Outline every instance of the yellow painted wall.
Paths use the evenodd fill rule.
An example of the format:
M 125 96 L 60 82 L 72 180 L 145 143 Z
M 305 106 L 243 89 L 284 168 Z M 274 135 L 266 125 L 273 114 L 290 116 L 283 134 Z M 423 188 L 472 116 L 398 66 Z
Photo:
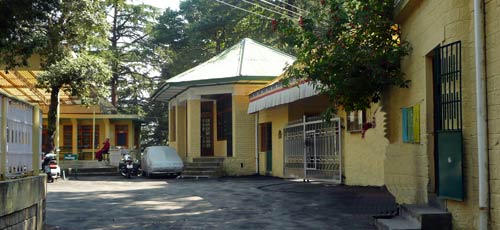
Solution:
M 259 124 L 268 123 L 270 122 L 272 125 L 272 175 L 278 177 L 284 177 L 283 171 L 284 167 L 283 142 L 283 130 L 288 122 L 288 117 L 289 105 L 281 105 L 279 106 L 260 111 L 258 116 Z M 259 152 L 259 174 L 264 175 L 266 174 L 266 165 L 267 165 L 265 152 Z M 280 130 L 282 134 L 281 139 L 279 135 Z M 259 130 L 259 137 L 261 136 L 260 129 Z
M 200 116 L 201 108 L 200 99 L 194 100 L 187 100 L 187 125 L 188 123 L 187 131 L 187 159 L 191 162 L 193 158 L 201 157 L 201 146 L 200 137 L 201 133 L 200 128 L 201 120 Z
M 95 107 L 95 112 L 96 114 L 100 114 L 101 112 L 100 106 L 90 106 L 89 107 L 80 105 L 61 105 L 60 108 L 60 113 L 63 114 L 93 114 L 94 112 L 94 107 Z M 49 109 L 49 107 L 47 106 L 43 106 L 41 107 L 44 114 L 47 114 Z
M 247 113 L 249 98 L 247 95 L 236 95 L 232 97 L 232 106 L 233 112 L 232 116 L 233 120 L 233 156 L 229 157 L 224 160 L 224 170 L 227 175 L 249 175 L 254 174 L 256 170 L 255 143 L 255 115 Z
M 347 185 L 376 186 L 380 186 L 384 185 L 384 161 L 386 148 L 389 142 L 385 136 L 385 113 L 383 112 L 378 104 L 372 104 L 371 108 L 366 110 L 366 120 L 372 122 L 374 117 L 376 124 L 375 128 L 368 129 L 363 139 L 361 132 L 350 132 L 345 128 L 343 129 L 342 136 L 342 165 L 344 180 L 343 182 Z M 339 111 L 339 114 L 343 123 L 343 127 L 347 127 L 347 116 L 345 111 Z
M 394 194 L 399 203 L 427 203 L 427 192 L 433 192 L 433 144 L 432 77 L 432 66 L 429 55 L 435 47 L 461 40 L 462 44 L 462 76 L 464 163 L 465 201 L 461 202 L 448 200 L 446 204 L 453 217 L 453 229 L 476 229 L 478 225 L 478 205 L 477 154 L 475 102 L 475 80 L 473 16 L 473 2 L 460 0 L 443 0 L 441 1 L 409 1 L 416 3 L 406 16 L 400 22 L 403 34 L 403 39 L 411 43 L 413 50 L 411 54 L 403 60 L 402 67 L 407 79 L 412 81 L 409 89 L 392 89 L 384 97 L 383 105 L 388 115 L 388 137 L 390 141 L 386 154 L 385 167 L 385 182 L 390 192 Z M 499 22 L 500 8 L 499 1 L 486 1 L 486 38 L 488 68 L 489 115 L 498 114 L 495 110 L 495 98 L 500 98 L 495 82 L 499 74 L 498 68 L 500 52 L 499 37 L 500 26 Z M 421 144 L 408 144 L 402 143 L 400 108 L 413 105 L 421 102 L 420 118 Z M 499 224 L 500 215 L 497 210 L 500 205 L 499 192 L 494 187 L 499 178 L 497 167 L 492 167 L 490 178 L 492 198 L 492 229 L 499 229 Z M 497 118 L 490 117 L 489 131 L 490 135 L 490 166 L 497 166 L 500 161 L 491 142 L 496 143 L 492 136 L 497 129 Z
M 186 105 L 180 105 L 182 106 L 177 106 L 176 113 L 176 120 L 177 124 L 176 129 L 176 138 L 177 150 L 178 154 L 182 157 L 183 161 L 187 159 L 187 144 L 186 146 L 187 140 L 187 115 L 186 113 L 187 109 Z
M 486 1 L 486 18 L 485 16 L 486 25 L 485 29 L 487 50 L 486 55 L 486 61 L 487 87 L 488 95 L 487 100 L 489 105 L 488 108 L 488 135 L 490 168 L 489 172 L 490 182 L 491 204 L 491 229 L 500 230 L 500 1 Z

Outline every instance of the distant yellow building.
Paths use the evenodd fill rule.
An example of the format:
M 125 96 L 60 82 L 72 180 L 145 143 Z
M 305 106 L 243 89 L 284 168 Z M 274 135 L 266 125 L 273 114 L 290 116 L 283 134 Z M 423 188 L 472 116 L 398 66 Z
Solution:
M 141 118 L 137 115 L 116 114 L 116 109 L 107 102 L 103 101 L 98 105 L 89 107 L 81 105 L 78 99 L 61 91 L 60 96 L 60 105 L 58 135 L 55 141 L 55 145 L 61 150 L 60 158 L 62 159 L 65 153 L 79 154 L 79 160 L 93 160 L 95 156 L 93 153 L 101 147 L 106 137 L 110 138 L 111 147 L 119 147 L 134 150 L 140 149 L 140 130 Z M 43 112 L 42 152 L 46 152 L 48 139 L 47 130 L 47 115 L 50 97 L 50 94 L 43 89 L 36 88 L 36 77 L 41 71 L 29 69 L 22 70 L 0 71 L 0 92 L 1 92 L 34 104 L 39 104 Z M 32 58 L 32 62 L 36 66 L 36 58 Z
M 135 115 L 130 115 L 103 113 L 102 106 L 97 106 L 87 107 L 79 105 L 61 105 L 59 123 L 59 133 L 57 142 L 60 150 L 60 159 L 67 153 L 79 154 L 79 160 L 95 160 L 94 153 L 102 147 L 105 138 L 110 138 L 110 143 L 112 148 L 117 147 L 132 150 L 140 150 L 140 136 L 141 120 L 139 116 Z M 43 116 L 42 151 L 46 150 L 48 146 L 47 143 L 48 139 L 47 130 L 47 112 L 45 107 Z

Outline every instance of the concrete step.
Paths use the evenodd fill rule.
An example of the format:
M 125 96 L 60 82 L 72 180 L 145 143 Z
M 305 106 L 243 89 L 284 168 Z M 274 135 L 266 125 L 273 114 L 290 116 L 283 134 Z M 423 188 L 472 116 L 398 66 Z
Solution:
M 419 230 L 421 229 L 421 225 L 417 222 L 407 219 L 401 216 L 395 216 L 397 217 L 389 218 L 381 218 L 375 219 L 375 223 L 376 227 L 380 230 Z
M 72 171 L 76 170 L 80 173 L 85 173 L 90 172 L 88 173 L 97 172 L 116 172 L 119 170 L 115 167 L 101 167 L 99 168 L 86 168 L 72 169 Z
M 208 175 L 185 175 L 183 174 L 179 176 L 178 179 L 198 179 L 205 178 L 203 179 L 213 178 L 212 176 Z
M 435 230 L 452 230 L 452 220 L 451 214 L 441 209 L 424 205 L 402 205 L 399 210 L 399 215 L 391 218 L 386 217 L 382 218 L 375 218 L 375 224 L 378 229 L 385 230 L 395 230 L 412 229 Z
M 213 170 L 207 170 L 203 171 L 195 170 L 184 170 L 182 173 L 182 175 L 215 175 L 217 172 Z
M 202 162 L 209 163 L 221 163 L 223 162 L 225 158 L 223 157 L 201 157 L 197 158 L 193 158 L 193 163 L 204 163 Z
M 187 162 L 186 164 L 185 162 L 185 167 L 216 167 L 216 168 L 221 166 L 222 164 L 218 162 L 192 162 L 194 163 Z
M 402 205 L 401 208 L 401 215 L 408 219 L 410 219 L 421 223 L 422 229 L 431 230 L 452 230 L 452 218 L 451 213 L 445 211 L 441 209 L 434 207 L 419 205 Z
M 188 170 L 189 172 L 189 170 L 200 171 L 216 171 L 221 167 L 200 167 L 202 166 L 194 167 L 188 166 L 184 168 L 184 170 Z
M 104 161 L 98 162 L 100 161 L 85 161 L 81 160 L 83 161 L 60 161 L 59 163 L 60 167 L 64 169 L 71 168 L 96 168 L 107 167 L 109 163 Z

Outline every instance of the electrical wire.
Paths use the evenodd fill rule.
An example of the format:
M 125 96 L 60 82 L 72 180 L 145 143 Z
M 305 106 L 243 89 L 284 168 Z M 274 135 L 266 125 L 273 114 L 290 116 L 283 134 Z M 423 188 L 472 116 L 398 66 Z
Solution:
M 294 11 L 287 9 L 283 7 L 270 2 L 266 0 L 259 0 L 259 1 L 274 7 L 277 8 L 284 10 L 288 12 L 290 12 L 294 14 L 296 14 L 300 16 L 302 16 L 302 15 Z
M 294 19 L 294 18 L 290 16 L 277 11 L 269 8 L 267 8 L 259 4 L 247 1 L 248 0 L 241 0 L 244 2 L 263 9 L 280 15 L 289 19 Z M 300 14 L 299 15 L 300 17 Z
M 305 10 L 291 4 L 286 2 L 287 1 L 279 0 L 278 1 L 286 5 L 296 9 L 299 11 L 306 12 L 304 13 L 309 13 L 309 11 Z
M 229 3 L 225 2 L 221 0 L 215 0 L 218 2 L 231 7 L 236 9 L 244 11 L 248 13 L 250 13 L 263 18 L 271 20 L 275 20 L 276 19 L 260 14 L 256 13 L 252 11 L 245 9 L 241 7 L 236 6 Z

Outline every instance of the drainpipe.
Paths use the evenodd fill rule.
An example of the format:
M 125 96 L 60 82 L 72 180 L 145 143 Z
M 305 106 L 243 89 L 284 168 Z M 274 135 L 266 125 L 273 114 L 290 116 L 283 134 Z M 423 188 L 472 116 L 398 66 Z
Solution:
M 259 144 L 258 128 L 259 116 L 259 112 L 257 112 L 255 118 L 255 150 L 256 168 L 256 174 L 259 174 L 259 148 L 258 142 Z
M 484 7 L 483 0 L 474 0 L 474 24 L 475 46 L 475 61 L 476 71 L 475 75 L 476 79 L 476 101 L 477 131 L 478 153 L 478 167 L 479 199 L 479 230 L 487 230 L 488 228 L 489 207 L 488 168 L 489 170 L 488 154 L 487 131 L 487 109 L 485 84 L 486 80 L 485 71 L 485 58 L 484 19 Z

